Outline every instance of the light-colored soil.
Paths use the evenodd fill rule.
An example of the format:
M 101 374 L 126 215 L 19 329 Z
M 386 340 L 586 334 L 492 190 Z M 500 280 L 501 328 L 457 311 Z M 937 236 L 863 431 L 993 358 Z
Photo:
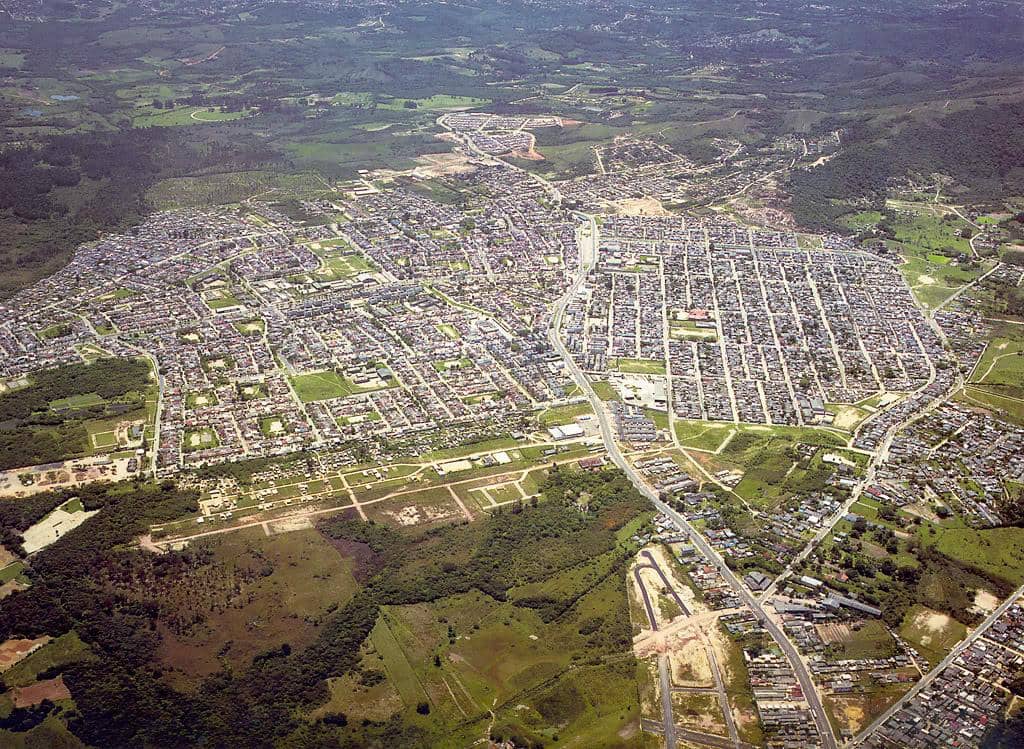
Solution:
M 299 517 L 285 518 L 280 520 L 267 522 L 267 526 L 271 534 L 277 534 L 309 529 L 313 527 L 312 519 L 306 516 L 297 516 Z
M 0 673 L 4 672 L 22 660 L 35 650 L 53 639 L 47 635 L 36 639 L 11 639 L 6 641 L 0 645 Z
M 709 687 L 714 685 L 710 664 L 704 644 L 697 637 L 676 640 L 673 648 L 669 654 L 669 659 L 671 666 L 673 683 L 677 686 L 688 686 Z
M 419 156 L 415 159 L 418 165 L 414 171 L 419 176 L 427 178 L 438 177 L 446 175 L 463 173 L 471 171 L 475 168 L 471 161 L 470 157 L 460 153 L 444 153 L 440 154 L 427 154 Z
M 542 161 L 546 159 L 541 153 L 535 150 L 532 146 L 529 150 L 515 150 L 510 153 L 512 157 L 534 161 Z
M 633 216 L 665 216 L 672 215 L 663 206 L 659 200 L 653 197 L 644 197 L 646 198 L 625 199 L 613 202 L 617 212 L 622 215 Z
M 924 610 L 915 615 L 912 626 L 923 631 L 933 632 L 937 634 L 943 632 L 952 624 L 952 620 L 948 615 L 938 612 L 930 610 Z M 925 634 L 921 636 L 920 641 L 921 645 L 928 646 L 932 642 L 933 636 Z
M 986 612 L 993 612 L 999 603 L 999 599 L 991 593 L 980 588 L 975 595 L 974 602 L 974 606 L 979 609 Z
M 28 586 L 24 585 L 16 580 L 11 580 L 6 583 L 0 585 L 0 600 L 2 600 L 8 596 L 16 592 L 27 589 Z

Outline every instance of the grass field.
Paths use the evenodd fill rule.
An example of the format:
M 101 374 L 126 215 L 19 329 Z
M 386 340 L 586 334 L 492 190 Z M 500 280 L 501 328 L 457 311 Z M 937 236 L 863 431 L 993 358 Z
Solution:
M 350 379 L 330 370 L 296 375 L 289 378 L 293 388 L 302 402 L 311 402 L 344 397 L 357 393 L 366 392 L 383 389 L 380 385 L 361 386 L 354 383 Z
M 983 355 L 972 373 L 972 381 L 977 383 L 1015 386 L 1019 387 L 1024 386 L 1024 341 L 1000 337 L 990 341 Z
M 17 579 L 21 584 L 29 584 L 28 578 L 23 574 L 25 567 L 24 562 L 15 561 L 0 569 L 0 585 Z
M 934 534 L 921 530 L 919 535 L 925 544 L 934 545 L 936 549 L 951 558 L 1007 581 L 1015 587 L 1024 583 L 1024 527 L 1006 527 L 986 529 L 976 529 L 968 527 L 930 524 L 923 524 L 921 529 L 934 528 Z
M 955 645 L 967 635 L 967 627 L 949 616 L 932 610 L 920 605 L 916 605 L 909 609 L 899 630 L 900 636 L 923 655 L 932 667 L 938 664 Z
M 571 404 L 550 408 L 543 411 L 538 415 L 538 421 L 543 427 L 572 423 L 577 417 L 592 414 L 593 410 L 588 403 L 580 403 L 576 404 Z
M 830 644 L 830 656 L 835 660 L 874 658 L 885 658 L 895 654 L 897 650 L 895 641 L 883 622 L 872 619 L 856 622 L 850 625 L 848 634 L 841 641 Z
M 1020 425 L 1024 425 L 1024 398 L 1020 397 L 1021 389 L 1015 387 L 1009 392 L 1002 392 L 999 386 L 979 385 L 970 385 L 960 392 L 959 399 L 973 406 L 983 406 L 999 413 L 1001 417 Z
M 620 395 L 608 381 L 601 380 L 591 382 L 592 388 L 598 397 L 603 401 L 621 401 Z
M 212 428 L 205 427 L 200 429 L 186 431 L 183 436 L 182 451 L 186 452 L 209 449 L 219 446 L 219 440 L 216 433 Z
M 107 402 L 104 398 L 95 393 L 88 393 L 55 400 L 50 403 L 50 407 L 55 410 L 70 409 L 78 409 L 101 405 Z
M 54 639 L 3 673 L 4 683 L 8 686 L 25 686 L 34 682 L 40 673 L 89 656 L 88 649 L 75 632 L 72 631 Z
M 610 369 L 615 369 L 621 372 L 639 374 L 658 374 L 663 375 L 666 371 L 666 365 L 664 361 L 648 359 L 626 358 L 610 359 L 608 365 Z
M 223 112 L 216 108 L 187 106 L 166 110 L 160 110 L 149 107 L 139 110 L 133 116 L 132 121 L 133 127 L 163 127 L 184 126 L 225 122 L 241 119 L 253 115 L 256 111 L 249 109 L 232 112 Z
M 674 428 L 677 436 L 682 446 L 699 450 L 714 451 L 718 449 L 729 434 L 735 430 L 734 425 L 728 423 L 679 420 L 674 420 Z

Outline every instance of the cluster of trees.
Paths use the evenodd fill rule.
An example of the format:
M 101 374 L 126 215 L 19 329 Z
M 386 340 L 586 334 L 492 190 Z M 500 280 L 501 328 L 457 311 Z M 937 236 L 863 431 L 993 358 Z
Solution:
M 851 210 L 852 205 L 882 209 L 891 180 L 909 175 L 927 175 L 938 173 L 950 176 L 963 188 L 965 198 L 981 201 L 1024 192 L 1024 175 L 1018 166 L 1024 161 L 1024 133 L 1018 125 L 1024 116 L 1024 104 L 1008 104 L 997 106 L 980 106 L 948 115 L 934 123 L 912 124 L 893 134 L 861 126 L 852 128 L 844 139 L 844 148 L 828 162 L 813 169 L 798 170 L 791 176 L 788 187 L 793 213 L 801 225 L 814 230 L 840 230 L 835 219 Z
M 82 364 L 68 365 L 34 374 L 32 386 L 0 395 L 0 469 L 4 469 L 53 462 L 81 453 L 85 448 L 87 435 L 82 419 L 128 412 L 143 405 L 143 392 L 148 384 L 149 366 L 142 360 L 102 359 L 90 365 Z M 120 402 L 105 403 L 73 410 L 56 411 L 49 406 L 52 401 L 86 393 L 96 393 L 106 400 L 121 399 Z M 134 400 L 127 397 L 132 393 L 136 393 Z
M 79 493 L 86 508 L 103 511 L 34 557 L 29 573 L 33 586 L 0 602 L 0 640 L 15 635 L 61 634 L 73 628 L 96 656 L 65 666 L 64 678 L 76 700 L 77 712 L 67 717 L 71 730 L 86 743 L 97 746 L 184 746 L 207 743 L 268 748 L 287 735 L 294 746 L 431 746 L 431 732 L 402 718 L 353 725 L 342 716 L 307 724 L 298 717 L 302 708 L 321 704 L 327 696 L 324 679 L 359 669 L 360 647 L 377 620 L 381 606 L 429 601 L 477 588 L 504 600 L 513 585 L 540 580 L 615 549 L 615 531 L 646 505 L 620 474 L 566 475 L 555 470 L 543 490 L 548 500 L 516 514 L 409 535 L 378 524 L 334 518 L 320 528 L 332 540 L 368 547 L 374 554 L 374 571 L 354 597 L 325 623 L 315 642 L 304 648 L 279 647 L 257 656 L 245 672 L 213 674 L 192 694 L 169 688 L 155 659 L 160 604 L 142 589 L 128 593 L 104 583 L 146 563 L 143 553 L 128 546 L 149 525 L 196 509 L 196 496 L 167 484 L 134 484 L 128 492 L 122 487 L 84 487 Z M 630 631 L 627 613 L 581 620 L 577 626 L 591 635 L 611 629 L 614 635 L 598 640 L 600 651 L 628 648 Z M 585 492 L 590 499 L 587 512 L 581 512 L 576 501 Z M 34 512 L 10 520 L 23 526 Z M 547 555 L 542 550 L 553 545 L 560 553 Z M 28 726 L 33 716 L 18 716 Z
M 251 139 L 217 142 L 215 147 L 190 140 L 173 128 L 146 128 L 107 132 L 76 132 L 50 137 L 37 144 L 4 150 L 0 155 L 0 171 L 6 176 L 0 187 L 0 218 L 29 225 L 30 230 L 0 254 L 14 268 L 40 269 L 71 252 L 77 245 L 93 240 L 103 232 L 119 230 L 143 218 L 150 210 L 145 195 L 150 186 L 162 178 L 192 174 L 213 168 L 248 169 L 277 162 L 277 155 Z M 13 281 L 0 282 L 0 291 L 9 293 L 17 288 Z
M 49 410 L 52 401 L 77 395 L 94 393 L 107 400 L 119 398 L 133 391 L 144 391 L 149 383 L 150 366 L 145 361 L 138 359 L 105 358 L 90 364 L 72 364 L 38 372 L 32 375 L 30 387 L 0 394 L 0 422 L 19 421 L 27 420 L 32 414 Z

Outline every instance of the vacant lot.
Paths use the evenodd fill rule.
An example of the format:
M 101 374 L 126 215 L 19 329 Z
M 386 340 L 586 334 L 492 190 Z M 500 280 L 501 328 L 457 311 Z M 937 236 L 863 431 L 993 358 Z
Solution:
M 160 618 L 163 639 L 160 649 L 161 660 L 179 672 L 177 677 L 185 681 L 219 670 L 223 661 L 242 667 L 256 654 L 289 643 L 293 648 L 313 640 L 327 612 L 348 600 L 356 589 L 351 560 L 343 556 L 316 530 L 302 530 L 267 537 L 261 527 L 220 536 L 197 544 L 196 551 L 212 551 L 212 558 L 183 575 L 161 583 L 160 598 L 167 602 Z
M 966 626 L 947 615 L 917 604 L 907 612 L 899 631 L 900 636 L 917 650 L 933 667 L 939 663 L 957 643 L 967 635 Z

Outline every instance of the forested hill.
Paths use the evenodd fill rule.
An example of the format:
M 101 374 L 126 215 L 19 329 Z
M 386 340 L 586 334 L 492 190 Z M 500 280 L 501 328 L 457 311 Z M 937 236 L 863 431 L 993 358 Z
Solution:
M 834 158 L 819 166 L 793 172 L 788 186 L 796 219 L 804 227 L 817 230 L 836 230 L 835 218 L 851 210 L 851 200 L 878 208 L 882 206 L 892 180 L 908 176 L 938 174 L 953 178 L 960 201 L 981 202 L 1024 192 L 1024 103 L 996 106 L 980 106 L 951 114 L 927 123 L 910 123 L 892 132 L 864 126 L 851 128 L 842 149 Z

